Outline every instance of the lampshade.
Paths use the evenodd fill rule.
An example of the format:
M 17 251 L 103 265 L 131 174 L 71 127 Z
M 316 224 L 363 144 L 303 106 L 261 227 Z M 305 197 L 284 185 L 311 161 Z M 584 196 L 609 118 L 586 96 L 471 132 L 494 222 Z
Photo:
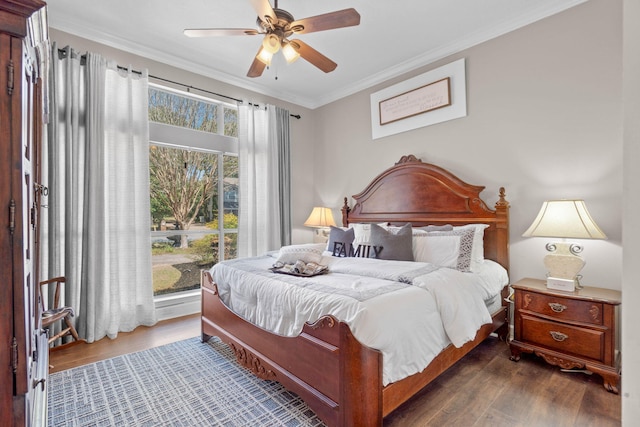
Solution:
M 591 239 L 606 239 L 606 236 L 593 220 L 590 215 L 583 200 L 550 200 L 544 202 L 536 218 L 523 235 L 525 237 L 549 237 L 568 238 Z
M 311 213 L 307 219 L 304 223 L 305 226 L 312 227 L 328 227 L 336 225 L 330 208 L 324 207 L 314 207 Z
M 300 57 L 300 55 L 293 47 L 291 43 L 287 43 L 283 45 L 282 51 L 283 55 L 288 63 L 292 63 Z
M 536 218 L 522 236 L 527 237 L 575 238 L 580 239 L 606 239 L 606 236 L 593 220 L 590 215 L 583 200 L 551 200 L 544 202 Z M 583 249 L 580 245 L 561 242 L 547 244 L 546 248 L 550 253 L 544 257 L 544 264 L 547 270 L 547 287 L 558 290 L 572 291 L 576 288 L 581 290 L 580 280 L 582 276 L 579 274 L 585 264 L 584 259 L 579 256 Z
M 270 66 L 273 55 L 273 54 L 263 47 L 260 51 L 256 57 L 259 60 L 265 64 L 265 65 Z

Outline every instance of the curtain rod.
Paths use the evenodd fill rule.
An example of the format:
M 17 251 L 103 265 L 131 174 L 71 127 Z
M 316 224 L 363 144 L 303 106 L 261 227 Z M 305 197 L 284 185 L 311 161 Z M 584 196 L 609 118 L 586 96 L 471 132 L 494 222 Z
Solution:
M 243 100 L 217 93 L 207 90 L 199 88 L 193 86 L 160 77 L 149 75 L 149 78 L 151 78 L 174 84 L 190 89 L 196 90 L 235 101 L 243 104 Z M 297 119 L 301 119 L 301 115 L 297 114 L 290 114 L 290 116 Z M 128 70 L 128 68 L 124 67 L 118 65 L 118 68 L 124 70 Z M 258 106 L 258 104 L 248 103 L 249 105 L 254 106 Z M 138 71 L 132 70 L 132 72 L 139 73 Z
M 147 76 L 151 78 L 169 83 L 175 84 L 184 87 L 188 89 L 197 90 L 206 93 L 224 98 L 238 102 L 243 104 L 243 100 L 232 97 L 196 87 L 193 86 L 152 75 Z M 117 64 L 117 68 L 121 70 L 130 71 L 141 76 L 143 72 L 136 70 L 129 70 L 129 68 L 118 65 Z M 58 52 L 61 54 L 66 55 L 67 51 L 66 49 L 58 48 Z M 297 119 L 301 119 L 301 115 L 297 114 L 290 114 L 290 116 Z M 86 60 L 86 54 L 83 54 L 80 56 L 81 60 Z M 254 106 L 258 106 L 257 104 L 249 103 L 249 105 Z

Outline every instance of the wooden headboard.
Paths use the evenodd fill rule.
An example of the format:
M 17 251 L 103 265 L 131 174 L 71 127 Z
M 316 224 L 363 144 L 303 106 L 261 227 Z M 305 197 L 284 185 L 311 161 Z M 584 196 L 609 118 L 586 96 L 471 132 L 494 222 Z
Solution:
M 386 222 L 400 226 L 408 222 L 415 226 L 451 224 L 455 226 L 473 223 L 483 223 L 489 225 L 484 234 L 484 257 L 495 261 L 509 270 L 509 218 L 508 214 L 509 204 L 505 198 L 505 188 L 500 188 L 495 210 L 489 208 L 479 195 L 485 187 L 468 184 L 447 171 L 437 166 L 423 162 L 412 155 L 404 156 L 392 167 L 381 173 L 361 192 L 353 196 L 356 202 L 351 209 L 345 196 L 342 212 L 342 221 L 345 228 L 350 223 L 375 223 Z

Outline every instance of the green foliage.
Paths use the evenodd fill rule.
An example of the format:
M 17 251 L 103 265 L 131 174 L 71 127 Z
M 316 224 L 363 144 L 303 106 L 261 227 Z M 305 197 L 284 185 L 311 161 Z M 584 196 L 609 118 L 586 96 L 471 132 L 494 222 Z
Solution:
M 153 242 L 151 246 L 152 254 L 153 255 L 158 255 L 170 253 L 174 253 L 175 249 L 172 243 L 168 242 Z
M 215 234 L 207 235 L 191 243 L 191 254 L 195 256 L 198 261 L 203 264 L 219 261 L 219 251 L 218 247 L 219 239 L 219 235 Z M 224 241 L 225 255 L 225 259 L 232 259 L 237 257 L 237 234 L 225 234 Z
M 191 243 L 191 250 L 193 255 L 195 255 L 200 262 L 203 263 L 214 261 L 213 254 L 213 249 L 215 244 L 217 250 L 218 239 L 218 235 L 207 235 Z
M 225 213 L 223 219 L 224 229 L 238 229 L 238 218 L 235 214 L 231 213 Z M 206 227 L 217 230 L 218 228 L 218 217 L 212 221 L 206 223 Z

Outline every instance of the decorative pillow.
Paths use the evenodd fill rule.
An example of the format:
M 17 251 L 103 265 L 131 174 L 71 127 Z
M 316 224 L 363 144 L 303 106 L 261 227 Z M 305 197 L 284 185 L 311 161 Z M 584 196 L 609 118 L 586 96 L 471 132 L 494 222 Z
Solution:
M 471 271 L 471 261 L 474 230 L 458 230 L 439 232 L 432 232 L 413 235 L 413 254 L 416 261 L 432 263 L 441 267 L 453 268 L 463 272 L 467 272 Z
M 413 227 L 414 233 L 414 235 L 416 231 L 432 232 L 439 231 L 451 231 L 455 228 L 452 225 L 448 224 L 446 225 L 429 225 L 421 227 Z
M 412 248 L 412 227 L 409 223 L 395 231 L 393 230 L 388 230 L 376 224 L 371 224 L 371 230 L 370 242 L 372 246 L 382 248 L 378 253 L 378 258 L 389 260 L 398 260 L 413 261 L 414 259 Z
M 471 270 L 475 272 L 484 261 L 484 230 L 490 226 L 486 224 L 469 224 L 464 226 L 458 226 L 454 227 L 454 230 L 473 230 L 474 232 L 473 244 L 471 258 Z
M 303 244 L 299 245 L 293 245 L 281 247 L 278 258 L 276 262 L 280 262 L 284 264 L 294 264 L 299 260 L 300 260 L 306 263 L 312 262 L 319 263 L 322 259 L 322 249 L 316 244 Z
M 348 227 L 354 229 L 355 234 L 354 247 L 362 243 L 370 243 L 371 229 L 371 223 L 350 223 Z M 389 228 L 388 223 L 378 223 L 378 225 L 384 228 Z
M 354 231 L 354 241 L 353 243 L 356 248 L 359 244 L 368 243 L 370 242 L 371 228 L 371 223 L 353 223 L 349 224 L 349 228 Z
M 346 256 L 352 246 L 354 241 L 355 235 L 354 229 L 350 228 L 340 228 L 332 226 L 330 228 L 329 242 L 327 248 L 334 256 Z

